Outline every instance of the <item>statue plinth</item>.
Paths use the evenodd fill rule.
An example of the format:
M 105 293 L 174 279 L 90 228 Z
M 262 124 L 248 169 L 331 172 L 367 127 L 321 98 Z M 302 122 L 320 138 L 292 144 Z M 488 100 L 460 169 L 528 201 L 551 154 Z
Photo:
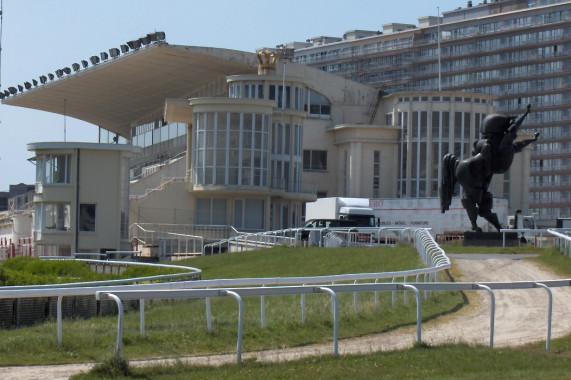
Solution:
M 466 231 L 464 234 L 463 246 L 490 246 L 495 247 L 497 246 L 502 247 L 504 243 L 503 233 L 497 232 L 476 232 Z M 506 232 L 505 235 L 505 246 L 519 246 L 518 234 L 515 232 Z

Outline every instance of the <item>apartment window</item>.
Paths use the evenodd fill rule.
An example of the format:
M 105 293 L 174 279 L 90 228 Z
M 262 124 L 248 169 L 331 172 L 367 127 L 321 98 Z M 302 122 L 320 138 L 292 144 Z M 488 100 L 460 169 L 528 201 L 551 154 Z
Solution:
M 315 150 L 303 150 L 303 171 L 327 171 L 327 151 Z
M 86 232 L 96 232 L 96 204 L 80 204 L 79 211 L 79 231 Z
M 373 197 L 378 199 L 381 195 L 380 194 L 380 167 L 381 169 L 380 160 L 380 151 L 374 151 L 373 170 Z

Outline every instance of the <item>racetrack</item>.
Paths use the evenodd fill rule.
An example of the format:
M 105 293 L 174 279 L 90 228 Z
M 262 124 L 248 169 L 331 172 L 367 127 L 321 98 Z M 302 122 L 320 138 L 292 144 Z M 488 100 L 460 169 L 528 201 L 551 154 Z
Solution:
M 547 310 L 548 298 L 546 290 L 540 288 L 524 290 L 494 290 L 496 305 L 494 347 L 523 345 L 530 342 L 545 340 L 547 332 Z M 462 342 L 489 345 L 490 331 L 490 298 L 486 290 L 477 290 L 471 300 L 470 304 L 457 313 L 439 318 L 422 325 L 422 341 L 432 345 Z M 521 259 L 522 255 L 450 255 L 454 267 L 462 276 L 455 281 L 538 281 L 559 278 L 535 264 Z M 339 340 L 339 354 L 362 353 L 410 348 L 416 340 L 416 327 L 413 326 L 386 333 L 351 339 Z M 0 367 L 0 379 L 7 380 L 38 379 L 66 379 L 73 374 L 88 370 L 93 364 L 85 364 L 41 366 Z M 571 288 L 553 288 L 552 339 L 571 333 Z M 251 358 L 262 361 L 292 360 L 313 355 L 332 353 L 332 343 L 258 352 L 243 352 L 242 356 L 244 360 Z M 224 363 L 235 362 L 236 358 L 234 354 L 169 359 L 195 364 L 215 365 Z M 160 359 L 156 360 L 132 361 L 132 365 L 146 365 L 170 360 Z

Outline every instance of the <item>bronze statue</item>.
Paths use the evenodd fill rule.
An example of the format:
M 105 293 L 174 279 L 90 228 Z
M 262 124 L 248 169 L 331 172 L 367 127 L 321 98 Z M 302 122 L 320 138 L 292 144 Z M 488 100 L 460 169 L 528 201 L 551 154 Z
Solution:
M 496 214 L 492 212 L 493 196 L 488 190 L 493 174 L 501 174 L 506 172 L 511 165 L 515 154 L 521 152 L 525 147 L 538 139 L 540 133 L 536 132 L 534 138 L 515 142 L 518 130 L 530 110 L 532 105 L 528 105 L 525 113 L 517 119 L 513 116 L 508 116 L 497 114 L 488 115 L 482 122 L 481 129 L 482 138 L 474 142 L 474 148 L 471 157 L 461 161 L 452 154 L 446 154 L 443 158 L 440 192 L 441 208 L 442 213 L 449 209 L 456 183 L 462 186 L 464 194 L 461 200 L 463 205 L 466 210 L 472 226 L 472 230 L 478 232 L 483 231 L 477 225 L 476 221 L 478 216 L 485 218 L 499 231 L 502 227 Z

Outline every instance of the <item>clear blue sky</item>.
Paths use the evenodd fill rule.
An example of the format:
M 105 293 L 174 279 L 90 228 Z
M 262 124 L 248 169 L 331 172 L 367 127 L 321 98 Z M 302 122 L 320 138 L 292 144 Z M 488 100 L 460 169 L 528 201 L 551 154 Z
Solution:
M 274 47 L 279 44 L 294 41 L 303 41 L 316 35 L 341 36 L 344 32 L 355 29 L 382 30 L 382 25 L 391 22 L 418 24 L 418 17 L 431 15 L 466 6 L 466 0 L 345 0 L 162 0 L 3 0 L 3 17 L 0 77 L 1 90 L 20 84 L 84 59 L 155 31 L 164 31 L 169 44 L 227 48 L 252 52 L 261 47 Z M 35 166 L 26 160 L 32 156 L 26 145 L 31 142 L 64 140 L 64 116 L 0 104 L 0 191 L 7 191 L 10 184 L 35 183 Z M 66 121 L 66 141 L 97 141 L 97 127 L 68 117 Z

